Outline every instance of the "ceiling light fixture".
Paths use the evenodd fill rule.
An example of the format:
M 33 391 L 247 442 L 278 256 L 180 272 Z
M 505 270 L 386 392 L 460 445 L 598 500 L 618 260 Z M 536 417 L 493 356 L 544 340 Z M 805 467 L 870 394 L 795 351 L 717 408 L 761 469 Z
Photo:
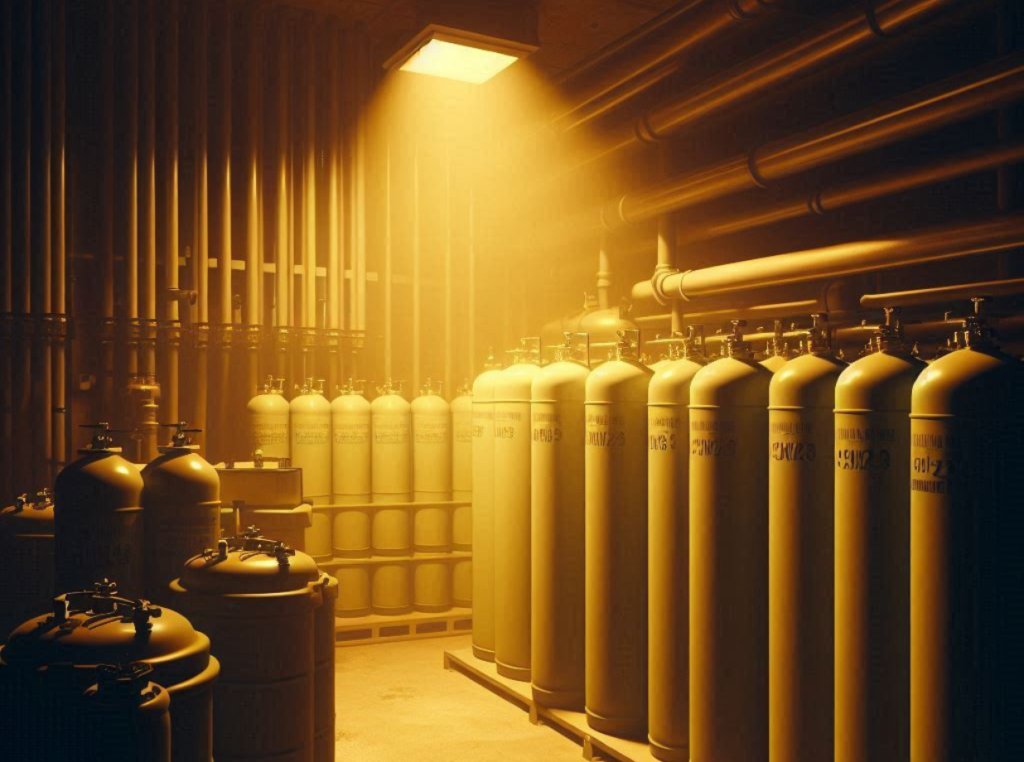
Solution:
M 535 51 L 535 46 L 442 26 L 430 24 L 384 63 L 385 68 L 411 72 L 478 84 L 484 83 L 519 59 Z

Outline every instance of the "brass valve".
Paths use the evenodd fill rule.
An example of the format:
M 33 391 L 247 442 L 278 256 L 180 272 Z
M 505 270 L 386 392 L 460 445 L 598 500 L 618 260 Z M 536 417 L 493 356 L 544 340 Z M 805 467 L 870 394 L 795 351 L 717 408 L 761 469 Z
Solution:
M 749 343 L 744 340 L 742 330 L 747 324 L 746 320 L 738 319 L 734 319 L 730 321 L 732 328 L 732 332 L 727 335 L 723 343 L 723 356 L 730 358 L 752 360 L 753 354 Z
M 188 428 L 187 422 L 183 421 L 173 423 L 162 423 L 158 426 L 174 429 L 169 446 L 177 448 L 188 447 L 193 445 L 193 440 L 190 434 L 201 433 L 203 429 L 193 428 Z

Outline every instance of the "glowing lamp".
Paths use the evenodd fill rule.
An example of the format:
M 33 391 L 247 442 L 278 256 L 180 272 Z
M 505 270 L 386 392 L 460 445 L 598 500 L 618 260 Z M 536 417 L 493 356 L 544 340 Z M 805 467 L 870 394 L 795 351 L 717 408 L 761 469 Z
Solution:
M 534 46 L 433 24 L 427 27 L 384 63 L 385 68 L 423 74 L 477 84 L 484 83 L 519 59 L 537 50 Z

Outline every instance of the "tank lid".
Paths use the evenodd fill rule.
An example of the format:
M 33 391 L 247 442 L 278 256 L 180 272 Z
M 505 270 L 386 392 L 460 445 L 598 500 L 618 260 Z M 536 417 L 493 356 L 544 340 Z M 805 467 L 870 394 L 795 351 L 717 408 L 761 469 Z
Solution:
M 94 453 L 122 453 L 122 448 L 114 446 L 114 440 L 111 435 L 115 433 L 127 433 L 127 430 L 119 430 L 111 429 L 109 422 L 98 422 L 90 424 L 80 424 L 80 428 L 92 429 L 96 430 L 89 445 L 77 451 L 81 454 L 86 455 Z
M 161 427 L 174 428 L 170 443 L 157 448 L 159 452 L 164 453 L 189 452 L 196 452 L 200 450 L 200 446 L 194 443 L 190 435 L 196 433 L 201 433 L 202 429 L 187 427 L 187 422 L 183 421 L 173 423 L 163 423 L 159 424 Z
M 210 660 L 208 651 L 195 646 L 200 637 L 185 617 L 170 609 L 154 606 L 146 599 L 131 599 L 119 596 L 116 583 L 104 578 L 88 590 L 67 592 L 52 599 L 51 613 L 29 620 L 14 630 L 2 652 L 2 659 L 9 665 L 32 667 L 65 663 L 73 665 L 92 665 L 97 663 L 158 659 L 164 662 L 173 654 L 180 654 L 182 661 L 176 668 L 186 676 L 198 674 Z
M 205 550 L 187 561 L 181 575 L 180 584 L 189 591 L 218 594 L 258 594 L 286 592 L 300 590 L 321 577 L 316 562 L 306 554 L 295 550 L 282 542 L 263 537 L 258 527 L 251 526 L 240 535 L 219 540 L 217 548 Z
M 14 504 L 0 509 L 0 520 L 6 525 L 21 524 L 24 528 L 37 527 L 41 529 L 49 523 L 51 533 L 54 515 L 52 494 L 49 489 L 44 487 L 33 495 L 23 493 L 16 498 Z

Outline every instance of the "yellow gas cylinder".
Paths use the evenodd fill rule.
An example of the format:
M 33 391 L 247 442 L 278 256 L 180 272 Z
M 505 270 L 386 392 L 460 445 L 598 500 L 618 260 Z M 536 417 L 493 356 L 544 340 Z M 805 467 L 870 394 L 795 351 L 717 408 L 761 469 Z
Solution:
M 815 315 L 806 353 L 790 361 L 772 376 L 769 399 L 769 762 L 818 762 L 834 754 L 834 544 L 834 467 L 830 456 L 834 450 L 834 406 L 836 381 L 847 365 L 830 352 L 828 327 L 822 315 Z
M 473 616 L 472 647 L 475 657 L 494 662 L 495 630 L 495 519 L 494 508 L 495 486 L 494 461 L 494 385 L 501 372 L 501 366 L 491 354 L 485 365 L 485 370 L 475 380 L 473 386 L 473 518 L 472 527 L 473 565 L 472 588 Z
M 145 600 L 118 596 L 116 583 L 104 581 L 87 590 L 63 593 L 52 601 L 50 614 L 38 616 L 22 624 L 10 636 L 0 655 L 0 710 L 5 719 L 4 758 L 13 760 L 56 759 L 46 755 L 36 758 L 40 742 L 61 731 L 69 697 L 81 695 L 97 682 L 96 665 L 140 662 L 153 666 L 149 678 L 165 688 L 170 699 L 172 759 L 176 762 L 212 762 L 212 713 L 214 686 L 220 671 L 219 661 L 210 654 L 210 638 L 194 629 L 187 618 L 167 607 L 155 607 Z M 126 757 L 99 754 L 86 759 L 122 759 Z
M 473 478 L 473 402 L 471 388 L 464 383 L 451 403 L 452 445 L 452 500 L 465 505 L 455 505 L 452 510 L 452 550 L 465 552 L 472 550 Z M 472 602 L 472 558 L 460 557 L 452 563 L 453 593 L 453 602 L 455 606 L 470 607 Z
M 723 762 L 766 762 L 768 755 L 768 540 L 767 454 L 769 370 L 757 363 L 741 332 L 742 321 L 733 321 L 733 329 L 722 347 L 723 356 L 698 371 L 691 382 L 689 409 L 689 512 L 690 552 L 689 583 L 690 759 Z
M 692 325 L 688 336 L 669 346 L 669 361 L 654 373 L 648 388 L 647 474 L 648 482 L 648 659 L 648 736 L 653 756 L 667 762 L 688 762 L 689 636 L 689 451 L 687 441 L 690 382 L 703 365 Z
M 1024 368 L 1020 361 L 1000 351 L 979 313 L 981 300 L 975 300 L 976 314 L 965 321 L 962 337 L 966 347 L 935 360 L 918 378 L 913 388 L 911 408 L 910 536 L 910 651 L 911 762 L 1024 760 L 1024 681 L 1024 556 L 1021 551 L 1024 522 L 1021 497 L 1024 492 Z
M 565 333 L 565 343 L 555 349 L 554 361 L 535 375 L 532 382 L 531 420 L 532 430 L 531 463 L 532 499 L 531 679 L 533 699 L 544 706 L 581 710 L 584 704 L 585 593 L 584 404 L 588 374 L 589 346 L 587 334 Z
M 317 667 L 317 609 L 326 605 L 333 610 L 333 600 L 324 592 L 331 584 L 331 577 L 320 572 L 313 558 L 276 541 L 261 537 L 257 528 L 251 526 L 243 535 L 220 540 L 215 547 L 189 559 L 171 586 L 176 606 L 209 635 L 213 652 L 222 664 L 221 677 L 214 690 L 214 756 L 219 760 L 287 759 L 314 762 L 316 720 L 322 716 L 315 708 Z M 333 694 L 333 672 L 322 671 L 322 679 L 328 680 Z
M 366 505 L 370 502 L 371 488 L 371 406 L 363 395 L 362 383 L 350 379 L 331 404 L 332 427 L 332 482 L 333 502 L 338 505 Z M 372 555 L 371 526 L 373 513 L 366 507 L 359 509 L 337 509 L 334 514 L 333 535 L 333 555 L 342 558 L 368 557 Z
M 765 350 L 765 358 L 759 363 L 773 372 L 777 371 L 796 355 L 790 351 L 788 343 L 783 338 L 783 329 L 781 321 L 777 320 L 773 322 L 775 335 L 773 339 L 767 343 Z
M 592 370 L 586 382 L 585 416 L 585 633 L 585 705 L 588 724 L 597 731 L 636 738 L 647 737 L 647 462 L 647 411 L 648 387 L 652 372 L 638 361 L 639 330 L 620 330 L 615 358 Z
M 854 362 L 840 374 L 835 391 L 835 762 L 898 762 L 909 758 L 909 564 L 910 540 L 909 493 L 911 389 L 926 364 L 913 356 L 891 311 L 886 309 L 886 320 L 873 342 L 874 352 Z
M 428 379 L 420 395 L 411 404 L 413 439 L 413 490 L 415 502 L 438 503 L 451 500 L 452 444 L 451 439 L 451 408 Z M 419 552 L 449 552 L 451 548 L 451 521 L 448 507 L 435 505 L 415 509 L 413 525 L 413 548 Z
M 285 400 L 283 390 L 284 379 L 268 376 L 259 393 L 248 401 L 247 408 L 249 422 L 251 451 L 260 450 L 264 458 L 273 459 L 289 458 L 290 446 L 289 424 L 290 410 L 289 403 Z
M 58 475 L 55 484 L 55 504 L 54 513 L 56 590 L 82 590 L 103 577 L 120 580 L 126 596 L 141 596 L 144 588 L 143 515 L 143 478 L 136 467 L 120 456 L 121 448 L 115 447 L 107 422 L 85 426 L 97 430 L 90 445 L 78 451 L 82 457 L 66 466 Z
M 530 681 L 530 588 L 531 582 L 530 551 L 531 451 L 530 406 L 532 382 L 539 370 L 540 347 L 539 338 L 522 339 L 522 348 L 514 352 L 515 362 L 500 374 L 494 385 L 494 506 L 495 528 L 494 558 L 495 620 L 495 660 L 499 674 L 517 680 Z
M 192 443 L 189 435 L 198 429 L 187 429 L 185 421 L 175 424 L 163 424 L 176 428 L 170 444 L 159 448 L 161 455 L 146 466 L 141 473 L 143 482 L 142 503 L 145 509 L 145 588 L 147 597 L 158 602 L 166 601 L 168 584 L 179 575 L 182 564 L 199 550 L 215 545 L 220 533 L 220 512 L 219 477 L 215 469 L 198 454 L 199 446 Z M 58 522 L 58 556 L 60 538 Z
M 307 378 L 298 396 L 294 397 L 290 404 L 290 449 L 292 466 L 302 469 L 304 501 L 314 505 L 330 503 L 332 494 L 332 444 L 331 439 L 332 407 L 324 396 L 324 381 Z M 332 558 L 332 514 L 313 510 L 312 523 L 305 531 L 305 550 L 318 561 Z
M 52 496 L 48 489 L 44 489 L 32 496 L 26 494 L 18 497 L 13 505 L 0 509 L 0 610 L 0 641 L 19 624 L 45 608 L 54 595 L 54 510 Z

